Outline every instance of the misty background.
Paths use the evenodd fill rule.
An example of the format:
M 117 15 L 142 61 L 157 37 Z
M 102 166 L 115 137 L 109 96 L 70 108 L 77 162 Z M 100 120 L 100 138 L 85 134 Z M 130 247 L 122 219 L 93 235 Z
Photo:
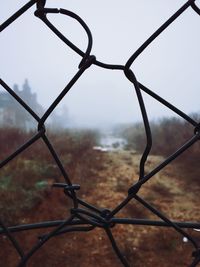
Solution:
M 76 73 L 81 58 L 54 35 L 43 22 L 34 16 L 35 5 L 29 10 L 2 32 L 0 37 L 1 43 L 0 55 L 1 63 L 1 77 L 11 88 L 15 84 L 22 86 L 25 79 L 28 79 L 32 92 L 37 94 L 37 100 L 42 107 L 46 109 L 58 95 Z M 188 114 L 194 112 L 199 112 L 199 93 L 200 75 L 198 74 L 200 58 L 199 53 L 200 37 L 197 31 L 200 25 L 200 17 L 189 7 L 185 12 L 154 41 L 135 61 L 131 68 L 140 82 Z M 47 0 L 46 7 L 65 8 L 78 14 L 87 24 L 93 34 L 93 46 L 92 53 L 99 60 L 106 63 L 119 64 L 125 64 L 129 58 L 147 38 L 187 1 L 180 0 L 168 1 L 147 1 L 143 0 L 137 1 L 129 0 L 125 2 L 112 0 L 108 1 L 67 1 L 63 0 L 51 1 Z M 112 71 L 103 69 L 93 65 L 85 72 L 53 112 L 59 114 L 67 113 L 67 126 L 103 127 L 120 123 L 132 123 L 142 120 L 133 85 L 126 78 L 123 72 L 116 70 Z M 87 45 L 87 37 L 81 26 L 72 19 L 60 14 L 52 14 L 47 17 L 73 42 L 84 52 Z M 156 119 L 166 116 L 176 115 L 150 97 L 143 94 L 148 113 L 150 119 Z M 11 0 L 1 2 L 0 24 L 28 1 Z

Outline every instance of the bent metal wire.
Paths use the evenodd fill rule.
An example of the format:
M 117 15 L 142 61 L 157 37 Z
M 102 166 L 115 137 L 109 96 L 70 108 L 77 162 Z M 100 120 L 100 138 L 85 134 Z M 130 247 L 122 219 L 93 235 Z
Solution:
M 63 188 L 65 195 L 72 199 L 73 204 L 69 218 L 65 220 L 52 221 L 8 227 L 0 219 L 0 234 L 5 234 L 11 242 L 19 255 L 20 259 L 17 267 L 21 267 L 26 266 L 34 253 L 38 250 L 51 238 L 55 236 L 70 232 L 83 231 L 91 231 L 97 227 L 103 228 L 110 241 L 114 251 L 121 262 L 122 266 L 128 267 L 130 266 L 126 259 L 122 254 L 116 242 L 111 229 L 117 224 L 145 225 L 147 226 L 170 227 L 188 239 L 194 248 L 190 265 L 190 267 L 195 267 L 200 261 L 200 249 L 198 245 L 191 235 L 187 233 L 184 229 L 193 228 L 200 229 L 200 223 L 178 222 L 172 221 L 159 211 L 139 196 L 140 188 L 157 173 L 179 156 L 200 139 L 200 123 L 183 112 L 139 82 L 131 68 L 136 58 L 172 23 L 183 13 L 190 7 L 200 16 L 200 10 L 194 0 L 189 0 L 138 48 L 134 54 L 130 57 L 125 65 L 108 64 L 98 61 L 94 55 L 91 55 L 92 45 L 92 35 L 86 23 L 76 14 L 66 9 L 46 8 L 46 0 L 31 0 L 4 22 L 0 26 L 0 31 L 4 30 L 30 8 L 36 4 L 36 10 L 34 13 L 57 37 L 82 58 L 75 75 L 49 107 L 41 118 L 12 90 L 6 82 L 0 79 L 0 85 L 38 122 L 38 132 L 33 136 L 24 144 L 0 163 L 0 168 L 2 168 L 23 151 L 34 144 L 39 139 L 43 140 L 60 170 L 65 181 L 64 183 L 55 183 L 53 187 Z M 80 190 L 80 185 L 72 184 L 68 175 L 54 148 L 45 133 L 45 122 L 52 112 L 82 75 L 93 64 L 101 68 L 123 71 L 128 80 L 132 83 L 136 93 L 141 111 L 146 135 L 146 146 L 140 161 L 139 174 L 138 181 L 130 187 L 124 200 L 112 210 L 102 210 L 92 205 L 77 197 L 76 190 Z M 151 149 L 152 141 L 151 130 L 148 117 L 142 95 L 142 91 L 149 95 L 170 109 L 191 124 L 194 128 L 194 133 L 186 143 L 151 171 L 146 174 L 145 169 L 146 161 Z M 46 16 L 51 13 L 64 15 L 72 18 L 78 22 L 86 32 L 88 39 L 88 43 L 87 48 L 84 52 L 63 35 L 50 21 Z M 161 220 L 131 219 L 133 218 L 115 218 L 114 216 L 132 200 L 138 201 Z M 28 253 L 25 253 L 20 245 L 11 233 L 47 227 L 52 227 L 53 229 L 50 233 L 40 236 L 38 242 L 32 247 Z

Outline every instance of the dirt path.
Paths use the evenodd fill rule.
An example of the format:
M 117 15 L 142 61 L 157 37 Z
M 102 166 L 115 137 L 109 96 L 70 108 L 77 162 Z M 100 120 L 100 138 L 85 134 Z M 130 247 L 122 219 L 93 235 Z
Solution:
M 186 179 L 184 180 L 177 174 L 176 165 L 169 165 L 160 172 L 151 178 L 141 189 L 139 195 L 143 197 L 169 215 L 169 217 L 175 220 L 180 220 L 184 219 L 186 221 L 198 220 L 200 217 L 200 210 L 198 206 L 198 198 L 197 193 L 199 189 L 197 186 L 188 186 Z M 90 195 L 87 199 L 92 202 L 92 201 L 99 206 L 111 209 L 113 208 L 125 198 L 129 187 L 137 181 L 139 173 L 139 163 L 142 156 L 130 151 L 116 151 L 114 152 L 109 152 L 105 155 L 103 165 L 101 171 L 98 171 L 98 182 L 95 188 L 94 195 Z M 150 156 L 147 162 L 146 169 L 145 169 L 147 173 L 160 164 L 164 159 L 159 156 Z
M 183 238 L 173 230 L 165 228 L 146 227 L 129 225 L 118 225 L 113 228 L 113 233 L 123 253 L 133 267 L 169 267 L 174 266 L 178 267 L 187 266 L 191 263 L 191 255 L 193 248 L 187 243 L 183 243 Z M 81 182 L 83 192 L 81 197 L 90 203 L 102 208 L 112 209 L 126 197 L 128 188 L 138 179 L 138 169 L 140 156 L 133 151 L 115 151 L 111 152 L 93 152 L 94 166 L 88 166 L 90 169 L 90 175 Z M 61 267 L 118 267 L 122 266 L 113 252 L 107 237 L 102 229 L 96 229 L 88 233 L 72 233 L 54 238 L 47 243 L 32 259 L 30 263 L 27 267 Z M 199 220 L 200 216 L 200 211 L 197 192 L 198 188 L 196 186 L 188 188 L 186 181 L 180 178 L 174 165 L 170 165 L 154 177 L 142 187 L 139 195 L 148 201 L 170 218 L 176 220 L 188 221 Z M 68 217 L 70 204 L 62 192 L 53 190 L 52 192 L 48 192 L 41 203 L 33 210 L 25 214 L 23 221 L 25 223 L 35 222 L 45 220 L 61 219 Z M 133 200 L 117 215 L 118 217 L 141 218 L 150 218 L 159 219 L 150 212 Z M 25 248 L 29 249 L 32 243 L 36 242 L 38 233 L 48 232 L 48 230 L 39 230 L 41 231 L 25 233 L 21 235 L 16 235 Z M 5 237 L 0 240 L 2 246 L 6 247 L 11 256 L 0 267 L 15 267 L 16 254 L 9 245 L 8 241 Z M 148 161 L 146 171 L 149 172 L 164 159 L 157 156 L 151 156 Z M 85 177 L 84 171 L 87 165 L 78 172 Z M 196 238 L 200 238 L 199 233 L 193 231 Z M 2 251 L 0 255 L 3 259 Z
M 172 266 L 188 266 L 191 261 L 191 254 L 193 249 L 189 243 L 183 243 L 183 237 L 172 229 L 149 227 L 135 227 L 130 225 L 126 226 L 119 225 L 113 231 L 118 240 L 122 250 L 131 263 L 131 266 L 161 266 L 165 267 Z M 149 180 L 141 189 L 139 195 L 149 202 L 163 213 L 170 219 L 182 221 L 199 221 L 200 215 L 200 211 L 197 194 L 198 189 L 195 185 L 188 187 L 187 180 L 183 180 L 177 173 L 176 165 L 170 165 Z M 130 151 L 117 151 L 107 153 L 104 160 L 102 171 L 98 174 L 100 178 L 93 196 L 88 196 L 88 201 L 92 202 L 101 207 L 112 209 L 126 197 L 128 188 L 138 179 L 139 164 L 141 155 L 135 153 Z M 118 215 L 118 217 L 160 219 L 133 200 Z M 147 162 L 146 169 L 147 173 L 160 164 L 164 159 L 158 156 L 150 156 Z M 200 239 L 200 235 L 193 230 L 189 230 L 197 240 Z M 106 266 L 118 266 L 110 264 Z M 170 262 L 167 260 L 170 256 Z

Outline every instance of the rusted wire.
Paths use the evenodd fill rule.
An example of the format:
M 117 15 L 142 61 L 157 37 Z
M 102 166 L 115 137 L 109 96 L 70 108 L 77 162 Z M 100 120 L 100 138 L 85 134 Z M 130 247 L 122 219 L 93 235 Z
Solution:
M 185 229 L 193 228 L 200 229 L 200 223 L 196 222 L 184 222 L 172 221 L 165 215 L 146 201 L 139 195 L 140 189 L 148 180 L 153 179 L 154 176 L 183 153 L 190 147 L 199 140 L 200 136 L 199 123 L 189 116 L 148 88 L 138 81 L 136 76 L 131 68 L 134 62 L 148 46 L 180 16 L 190 7 L 200 16 L 200 10 L 194 0 L 189 0 L 179 9 L 156 31 L 145 41 L 127 61 L 126 65 L 114 64 L 108 64 L 97 60 L 95 56 L 91 54 L 93 41 L 91 32 L 87 24 L 76 14 L 66 9 L 48 8 L 45 0 L 31 0 L 4 22 L 0 26 L 0 31 L 4 31 L 11 24 L 34 5 L 37 6 L 34 15 L 38 18 L 63 42 L 77 54 L 79 55 L 81 59 L 78 67 L 79 69 L 75 75 L 41 117 L 36 114 L 34 110 L 15 93 L 6 82 L 0 79 L 0 84 L 32 117 L 38 124 L 38 132 L 33 136 L 24 144 L 0 163 L 1 169 L 22 152 L 33 145 L 38 139 L 42 140 L 50 152 L 64 179 L 65 183 L 56 183 L 54 186 L 58 188 L 63 188 L 66 196 L 72 199 L 71 215 L 65 220 L 61 220 L 46 222 L 40 222 L 32 224 L 13 226 L 7 227 L 0 219 L 0 234 L 6 235 L 20 256 L 18 267 L 25 266 L 35 252 L 41 248 L 48 240 L 56 236 L 70 232 L 88 232 L 98 227 L 103 228 L 110 241 L 114 251 L 124 267 L 130 267 L 129 263 L 120 250 L 111 230 L 117 224 L 143 225 L 147 226 L 168 227 L 172 228 L 189 241 L 194 248 L 193 256 L 194 258 L 189 266 L 195 267 L 200 261 L 200 249 L 194 238 Z M 80 185 L 73 184 L 53 146 L 47 136 L 45 130 L 45 123 L 50 115 L 79 79 L 92 65 L 107 69 L 122 71 L 127 79 L 132 83 L 136 93 L 142 116 L 146 135 L 146 145 L 140 161 L 139 174 L 138 181 L 127 190 L 127 195 L 125 199 L 112 210 L 102 210 L 92 205 L 77 197 L 76 191 L 80 189 Z M 151 128 L 143 97 L 144 92 L 174 112 L 189 123 L 194 127 L 194 134 L 176 151 L 156 167 L 147 174 L 145 168 L 147 159 L 151 150 L 152 143 Z M 85 31 L 88 39 L 88 45 L 84 52 L 74 44 L 53 25 L 48 18 L 48 14 L 54 14 L 67 16 L 77 21 Z M 159 218 L 159 220 L 153 220 L 130 218 L 114 218 L 130 201 L 137 201 L 148 210 Z M 40 228 L 50 228 L 54 229 L 48 233 L 40 235 L 39 240 L 26 254 L 19 243 L 14 237 L 12 233 L 15 232 L 28 231 Z

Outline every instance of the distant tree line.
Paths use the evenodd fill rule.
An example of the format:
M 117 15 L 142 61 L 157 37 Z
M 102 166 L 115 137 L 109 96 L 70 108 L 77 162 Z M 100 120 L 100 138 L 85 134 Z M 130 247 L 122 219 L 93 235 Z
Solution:
M 173 153 L 178 149 L 194 135 L 194 127 L 184 120 L 176 117 L 171 117 L 167 118 L 163 118 L 157 121 L 153 121 L 150 123 L 151 127 L 153 144 L 152 143 L 151 155 L 160 155 L 166 157 L 170 156 Z M 196 143 L 175 160 L 176 166 L 180 167 L 181 172 L 191 179 L 199 181 L 200 170 L 199 166 L 200 148 L 200 143 L 196 141 Z M 146 137 L 144 128 L 143 123 L 136 123 L 132 125 L 127 125 L 118 129 L 118 133 L 124 138 L 126 139 L 127 143 L 126 149 L 135 150 L 139 153 L 143 153 L 146 143 Z M 198 114 L 192 114 L 191 116 L 197 121 L 199 121 L 200 115 Z

